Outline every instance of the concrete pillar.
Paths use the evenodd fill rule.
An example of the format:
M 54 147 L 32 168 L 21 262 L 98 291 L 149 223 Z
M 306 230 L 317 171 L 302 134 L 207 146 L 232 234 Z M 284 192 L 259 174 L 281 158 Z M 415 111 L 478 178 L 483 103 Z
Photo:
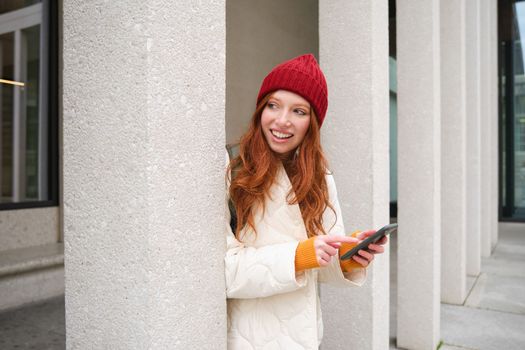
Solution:
M 467 246 L 467 261 L 466 266 L 467 274 L 473 276 L 479 275 L 481 267 L 481 223 L 482 219 L 481 214 L 481 174 L 480 159 L 481 155 L 480 118 L 481 111 L 480 106 L 481 102 L 480 97 L 481 86 L 480 85 L 480 59 L 481 55 L 480 48 L 480 4 L 479 0 L 466 0 L 466 60 L 468 63 L 466 66 L 466 84 L 467 88 L 466 101 L 467 123 L 467 162 L 466 167 L 467 189 L 467 217 L 466 224 Z
M 440 19 L 441 95 L 441 147 L 442 184 L 441 188 L 442 198 L 442 238 L 441 246 L 442 250 L 441 269 L 441 301 L 452 304 L 463 304 L 466 296 L 466 160 L 466 123 L 465 40 L 465 0 L 440 0 L 440 7 L 441 14 Z
M 160 0 L 119 2 L 70 0 L 64 2 L 64 84 L 63 103 L 64 125 L 64 198 L 66 293 L 66 340 L 68 349 L 165 349 L 226 348 L 226 312 L 223 259 L 225 247 L 223 227 L 224 216 L 225 0 L 201 3 Z
M 319 8 L 320 63 L 327 77 L 330 100 L 327 120 L 323 126 L 322 133 L 324 147 L 328 155 L 337 185 L 346 230 L 377 228 L 389 223 L 389 114 L 388 53 L 388 0 L 372 1 L 320 0 Z M 387 247 L 386 252 L 378 257 L 368 269 L 368 281 L 361 288 L 347 289 L 337 289 L 326 286 L 321 286 L 321 299 L 325 329 L 322 349 L 387 349 L 389 340 L 389 255 Z
M 441 172 L 440 63 L 440 31 L 439 0 L 398 0 L 396 4 L 397 18 L 398 96 L 398 221 L 399 225 L 398 244 L 398 291 L 397 346 L 401 348 L 422 350 L 435 349 L 439 341 L 440 317 L 441 186 Z
M 492 59 L 491 31 L 492 29 L 490 12 L 492 11 L 491 0 L 480 1 L 480 16 L 481 20 L 480 35 L 481 58 L 480 62 L 481 68 L 480 82 L 481 84 L 481 215 L 482 219 L 481 228 L 481 250 L 482 256 L 487 257 L 491 255 L 492 241 L 492 232 L 493 222 L 491 214 L 493 209 L 492 200 L 492 180 L 493 176 L 492 165 L 492 152 L 491 154 L 492 143 L 491 139 L 492 135 L 491 129 L 492 125 L 491 121 L 492 115 L 491 97 L 492 93 L 491 65 Z
M 498 10 L 497 0 L 490 0 L 491 56 L 490 76 L 491 86 L 491 130 L 491 157 L 492 161 L 491 168 L 491 214 L 491 248 L 493 250 L 498 240 L 499 202 L 499 183 L 498 179 L 499 169 L 499 114 L 498 91 L 498 24 L 497 26 L 498 18 L 497 12 Z

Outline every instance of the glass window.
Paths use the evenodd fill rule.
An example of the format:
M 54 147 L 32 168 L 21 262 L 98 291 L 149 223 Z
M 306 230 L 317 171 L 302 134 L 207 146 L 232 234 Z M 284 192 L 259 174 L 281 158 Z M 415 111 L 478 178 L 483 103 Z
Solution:
M 50 91 L 49 76 L 50 8 L 51 0 L 1 0 L 0 5 L 0 144 L 0 209 L 13 208 L 8 204 L 25 203 L 49 203 L 54 196 L 51 190 L 51 168 L 49 163 L 51 146 L 49 101 Z
M 0 203 L 11 201 L 12 195 L 13 169 L 13 161 L 12 157 L 13 153 L 13 86 L 8 84 L 0 84 L 0 93 L 1 105 L 0 124 L 2 147 L 0 156 L 1 158 L 1 171 L 0 175 L 1 183 L 1 192 Z M 13 43 L 14 37 L 13 32 L 0 35 L 0 76 L 4 79 L 9 80 L 13 80 Z
M 525 36 L 525 2 L 517 1 L 499 3 L 499 12 L 500 18 L 499 39 L 500 61 L 499 59 L 501 118 L 500 186 L 501 215 L 503 219 L 520 220 L 525 220 L 525 43 L 520 39 Z
M 396 4 L 395 0 L 389 0 L 389 83 L 390 101 L 389 105 L 390 109 L 390 217 L 392 218 L 397 217 L 397 199 L 398 195 L 397 190 L 397 123 L 397 63 L 396 59 L 397 55 L 396 40 Z

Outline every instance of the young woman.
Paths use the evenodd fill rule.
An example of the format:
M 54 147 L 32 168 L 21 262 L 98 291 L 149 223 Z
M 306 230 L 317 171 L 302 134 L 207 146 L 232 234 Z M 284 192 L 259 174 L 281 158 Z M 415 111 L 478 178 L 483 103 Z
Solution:
M 368 247 L 368 251 L 362 250 L 352 260 L 340 261 L 339 257 L 361 240 L 374 233 L 374 229 L 346 237 L 334 180 L 328 168 L 320 143 L 320 128 L 324 120 L 328 103 L 326 81 L 313 55 L 302 55 L 276 66 L 264 79 L 258 95 L 256 108 L 249 129 L 240 140 L 239 156 L 228 162 L 228 220 L 232 211 L 236 219 L 234 225 L 226 224 L 227 246 L 225 269 L 228 303 L 228 349 L 318 349 L 322 336 L 322 322 L 317 286 L 318 281 L 343 286 L 361 286 L 366 278 L 366 268 L 377 253 L 382 253 L 386 238 Z

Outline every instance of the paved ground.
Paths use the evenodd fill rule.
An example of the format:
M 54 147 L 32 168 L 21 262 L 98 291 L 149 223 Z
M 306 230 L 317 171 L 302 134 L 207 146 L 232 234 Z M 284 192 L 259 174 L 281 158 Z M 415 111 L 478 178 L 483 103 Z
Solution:
M 525 350 L 525 224 L 518 225 L 514 224 L 500 223 L 499 240 L 491 257 L 482 259 L 481 275 L 474 277 L 468 277 L 467 286 L 468 294 L 464 304 L 460 306 L 441 304 L 441 338 L 444 343 L 440 350 Z M 390 319 L 391 327 L 391 350 L 395 349 L 396 293 L 397 278 L 395 269 L 397 260 L 395 250 L 396 242 L 392 240 L 391 249 L 391 315 Z
M 441 337 L 445 343 L 440 350 L 525 350 L 525 226 L 502 224 L 500 228 L 500 238 L 492 257 L 482 260 L 482 272 L 478 277 L 469 277 L 468 286 L 469 294 L 463 306 L 441 304 Z M 0 350 L 23 349 L 52 350 L 65 349 L 64 297 L 60 297 L 45 302 L 6 312 L 0 314 Z M 391 349 L 395 349 L 396 291 L 397 280 L 395 270 L 397 258 L 395 253 L 396 243 L 393 239 L 391 246 L 392 250 L 391 293 L 391 334 L 392 342 Z
M 30 305 L 26 307 L 1 313 L 0 314 L 0 349 L 4 350 L 21 349 L 52 350 L 60 350 L 65 349 L 65 330 L 64 297 L 59 297 L 43 303 Z
M 500 237 L 497 245 L 491 257 L 482 259 L 482 265 L 481 274 L 476 278 L 473 286 L 463 306 L 455 306 L 442 304 L 441 313 L 441 328 L 442 338 L 445 343 L 460 346 L 464 349 L 490 349 L 521 350 L 525 349 L 525 225 L 500 224 Z

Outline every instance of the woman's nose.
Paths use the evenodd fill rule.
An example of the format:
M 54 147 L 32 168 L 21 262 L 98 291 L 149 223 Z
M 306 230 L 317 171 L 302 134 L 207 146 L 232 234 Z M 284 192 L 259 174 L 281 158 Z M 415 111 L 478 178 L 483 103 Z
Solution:
M 291 123 L 289 117 L 290 117 L 289 114 L 290 112 L 284 109 L 277 119 L 278 124 L 283 126 L 287 126 L 291 125 Z

